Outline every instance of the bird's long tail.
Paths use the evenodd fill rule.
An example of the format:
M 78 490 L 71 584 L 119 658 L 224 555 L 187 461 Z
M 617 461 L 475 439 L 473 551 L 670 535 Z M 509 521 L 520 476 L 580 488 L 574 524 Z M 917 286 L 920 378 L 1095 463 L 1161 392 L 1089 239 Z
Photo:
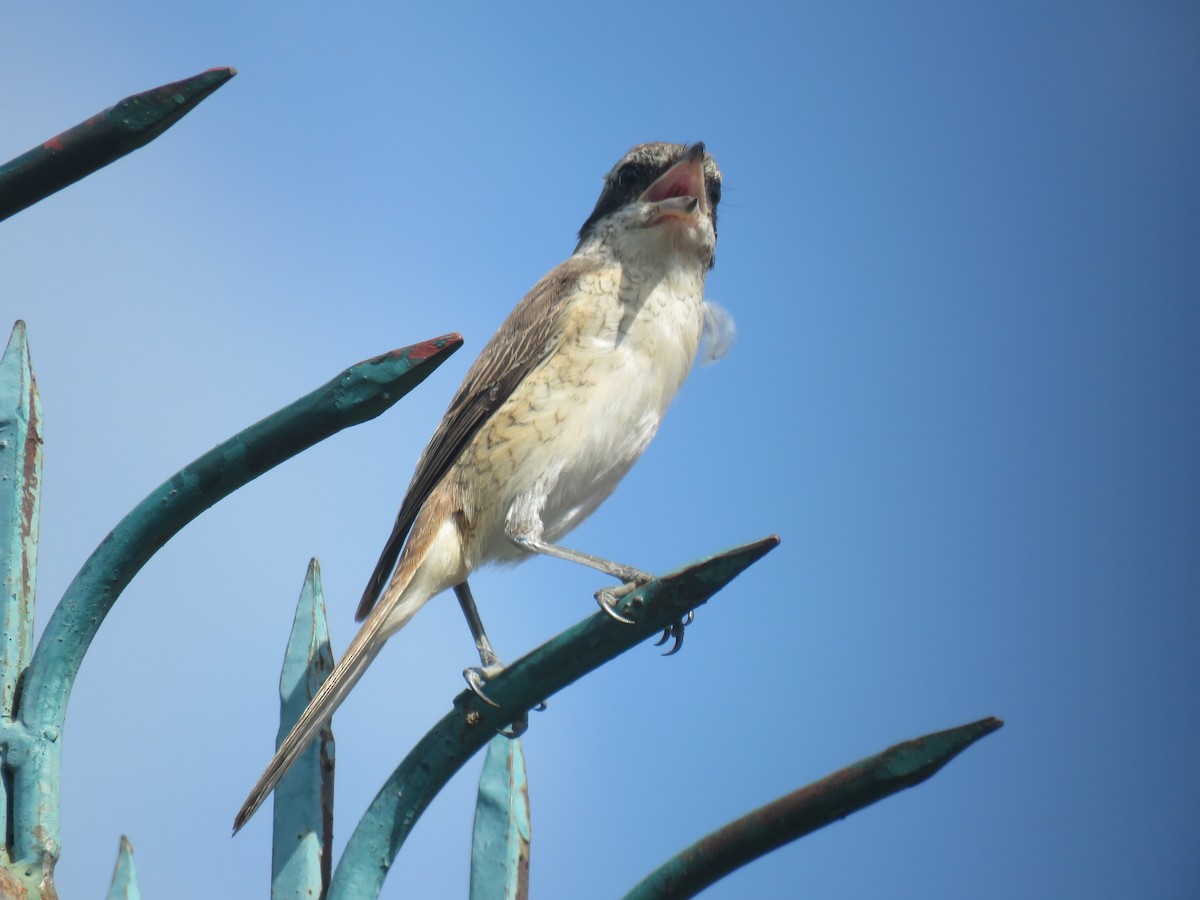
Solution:
M 385 595 L 354 638 L 343 657 L 334 668 L 283 741 L 236 816 L 233 827 L 234 835 L 247 822 L 318 733 L 330 720 L 351 689 L 355 686 L 389 637 L 397 631 L 435 594 L 448 585 L 422 565 L 427 554 L 405 554 Z
M 369 622 L 357 635 L 344 656 L 321 686 L 292 729 L 280 744 L 270 762 L 238 812 L 233 827 L 234 835 L 247 822 L 309 744 L 329 721 L 335 711 L 381 649 L 385 641 L 378 636 L 380 621 Z

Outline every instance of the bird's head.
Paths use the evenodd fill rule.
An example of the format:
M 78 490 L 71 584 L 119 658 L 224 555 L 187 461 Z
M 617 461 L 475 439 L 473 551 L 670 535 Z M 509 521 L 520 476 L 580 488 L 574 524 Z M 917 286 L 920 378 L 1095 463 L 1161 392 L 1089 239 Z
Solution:
M 638 145 L 623 156 L 606 176 L 604 186 L 594 209 L 580 230 L 576 251 L 593 244 L 609 247 L 618 257 L 668 249 L 697 256 L 707 269 L 715 263 L 717 207 L 721 196 L 722 173 L 702 142 L 687 145 L 657 142 Z

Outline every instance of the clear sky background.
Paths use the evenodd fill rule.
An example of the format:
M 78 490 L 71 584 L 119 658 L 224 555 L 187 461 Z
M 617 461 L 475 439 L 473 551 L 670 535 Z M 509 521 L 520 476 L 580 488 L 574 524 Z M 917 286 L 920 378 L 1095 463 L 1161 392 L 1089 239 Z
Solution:
M 201 516 L 146 565 L 105 622 L 82 668 L 64 732 L 61 895 L 101 897 L 123 832 L 131 837 L 146 898 L 266 897 L 269 877 L 269 814 L 230 840 L 230 821 L 274 746 L 278 668 L 309 556 L 320 557 L 336 651 L 353 635 L 352 610 L 386 536 L 417 456 L 471 360 L 525 290 L 569 253 L 608 168 L 633 143 L 705 140 L 726 173 L 717 264 L 708 295 L 735 315 L 740 338 L 724 362 L 693 372 L 645 459 L 568 544 L 659 572 L 775 532 L 784 543 L 701 610 L 678 657 L 641 646 L 553 699 L 525 738 L 533 812 L 532 897 L 617 897 L 672 853 L 739 814 L 900 740 L 996 714 L 1008 723 L 928 782 L 777 852 L 712 888 L 708 897 L 1195 897 L 1200 594 L 1200 7 L 1186 2 L 539 5 L 216 3 L 7 4 L 0 13 L 0 158 L 8 159 L 130 94 L 222 64 L 241 73 L 158 141 L 0 225 L 0 320 L 26 319 L 46 416 L 39 626 L 95 544 L 151 489 L 210 447 L 370 355 L 456 330 L 467 345 L 394 410 L 285 464 Z M 336 718 L 338 850 L 386 774 L 448 707 L 475 652 L 452 596 L 444 595 L 393 640 Z M 511 660 L 594 611 L 597 574 L 559 561 L 539 560 L 472 579 L 499 653 Z M 478 760 L 473 762 L 422 818 L 386 884 L 387 897 L 464 897 Z

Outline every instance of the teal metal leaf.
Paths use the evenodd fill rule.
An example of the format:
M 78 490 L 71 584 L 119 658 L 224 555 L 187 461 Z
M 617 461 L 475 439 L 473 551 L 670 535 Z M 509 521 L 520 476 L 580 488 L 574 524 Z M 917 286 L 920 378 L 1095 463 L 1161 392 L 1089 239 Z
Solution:
M 0 576 L 2 580 L 0 602 L 0 716 L 13 718 L 17 683 L 32 654 L 42 460 L 41 405 L 32 371 L 24 322 L 18 321 L 13 328 L 8 345 L 0 362 Z
M 528 895 L 531 818 L 524 756 L 520 740 L 497 735 L 489 742 L 479 783 L 472 840 L 470 900 L 524 900 Z
M 667 861 L 626 894 L 625 900 L 679 900 L 693 896 L 742 865 L 890 795 L 928 779 L 967 747 L 1002 726 L 1000 719 L 990 718 L 904 742 L 778 799 L 713 832 Z
M 237 73 L 234 68 L 224 67 L 211 69 L 192 77 L 131 96 L 0 166 L 0 221 L 152 141 Z
M 119 851 L 107 900 L 140 900 L 140 892 L 133 855 L 133 846 L 126 836 L 121 836 Z
M 272 870 L 272 900 L 310 900 L 324 896 L 330 880 L 333 830 L 334 740 L 331 728 L 327 724 L 281 780 L 274 794 L 274 816 Z M 310 560 L 285 655 L 280 682 L 280 724 L 276 744 L 283 740 L 335 665 L 330 643 L 318 560 Z
M 25 758 L 30 743 L 25 729 L 15 722 L 18 684 L 32 656 L 42 460 L 41 405 L 31 365 L 24 322 L 17 321 L 0 363 L 0 592 L 0 737 L 6 766 Z M 14 806 L 11 779 L 0 777 L 0 825 L 6 838 L 14 832 L 11 817 Z M 35 888 L 42 876 L 40 867 L 17 867 L 11 874 L 29 888 Z M 15 859 L 8 839 L 0 845 L 0 867 L 5 867 Z

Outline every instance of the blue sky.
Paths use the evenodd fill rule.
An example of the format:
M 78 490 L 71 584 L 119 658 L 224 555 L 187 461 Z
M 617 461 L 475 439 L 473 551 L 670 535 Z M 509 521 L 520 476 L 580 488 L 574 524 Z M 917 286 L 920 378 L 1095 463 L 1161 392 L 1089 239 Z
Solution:
M 650 4 L 400 7 L 392 4 L 121 4 L 8 5 L 0 13 L 0 158 L 8 159 L 128 95 L 221 64 L 241 74 L 155 143 L 0 225 L 0 319 L 26 319 L 46 416 L 39 623 L 106 531 L 154 486 L 213 445 L 366 357 L 456 329 L 468 344 L 401 405 L 268 474 L 195 521 L 144 568 L 100 630 L 74 691 L 64 737 L 62 895 L 103 892 L 122 832 L 131 836 L 146 897 L 267 896 L 269 816 L 229 840 L 229 822 L 274 745 L 277 671 L 308 557 L 320 557 L 336 650 L 351 638 L 353 608 L 382 545 L 418 454 L 473 356 L 534 280 L 569 254 L 605 171 L 633 143 L 704 140 L 726 172 L 718 258 L 708 295 L 735 315 L 740 338 L 725 361 L 694 372 L 644 460 L 568 544 L 659 572 L 774 532 L 784 543 L 703 609 L 676 658 L 642 646 L 552 700 L 525 740 L 533 814 L 532 895 L 536 898 L 618 896 L 669 855 L 738 814 L 900 740 L 994 714 L 1008 723 L 927 783 L 792 845 L 715 886 L 706 897 L 1192 897 L 1200 880 L 1194 845 L 1196 701 L 1200 680 L 1200 291 L 1200 11 L 1190 3 Z M 447 708 L 475 654 L 453 599 L 444 596 L 393 640 L 336 718 L 338 846 L 393 765 Z M 595 573 L 554 560 L 472 579 L 498 652 L 511 659 L 594 611 Z M 452 783 L 418 825 L 389 880 L 384 896 L 464 896 L 477 762 Z

